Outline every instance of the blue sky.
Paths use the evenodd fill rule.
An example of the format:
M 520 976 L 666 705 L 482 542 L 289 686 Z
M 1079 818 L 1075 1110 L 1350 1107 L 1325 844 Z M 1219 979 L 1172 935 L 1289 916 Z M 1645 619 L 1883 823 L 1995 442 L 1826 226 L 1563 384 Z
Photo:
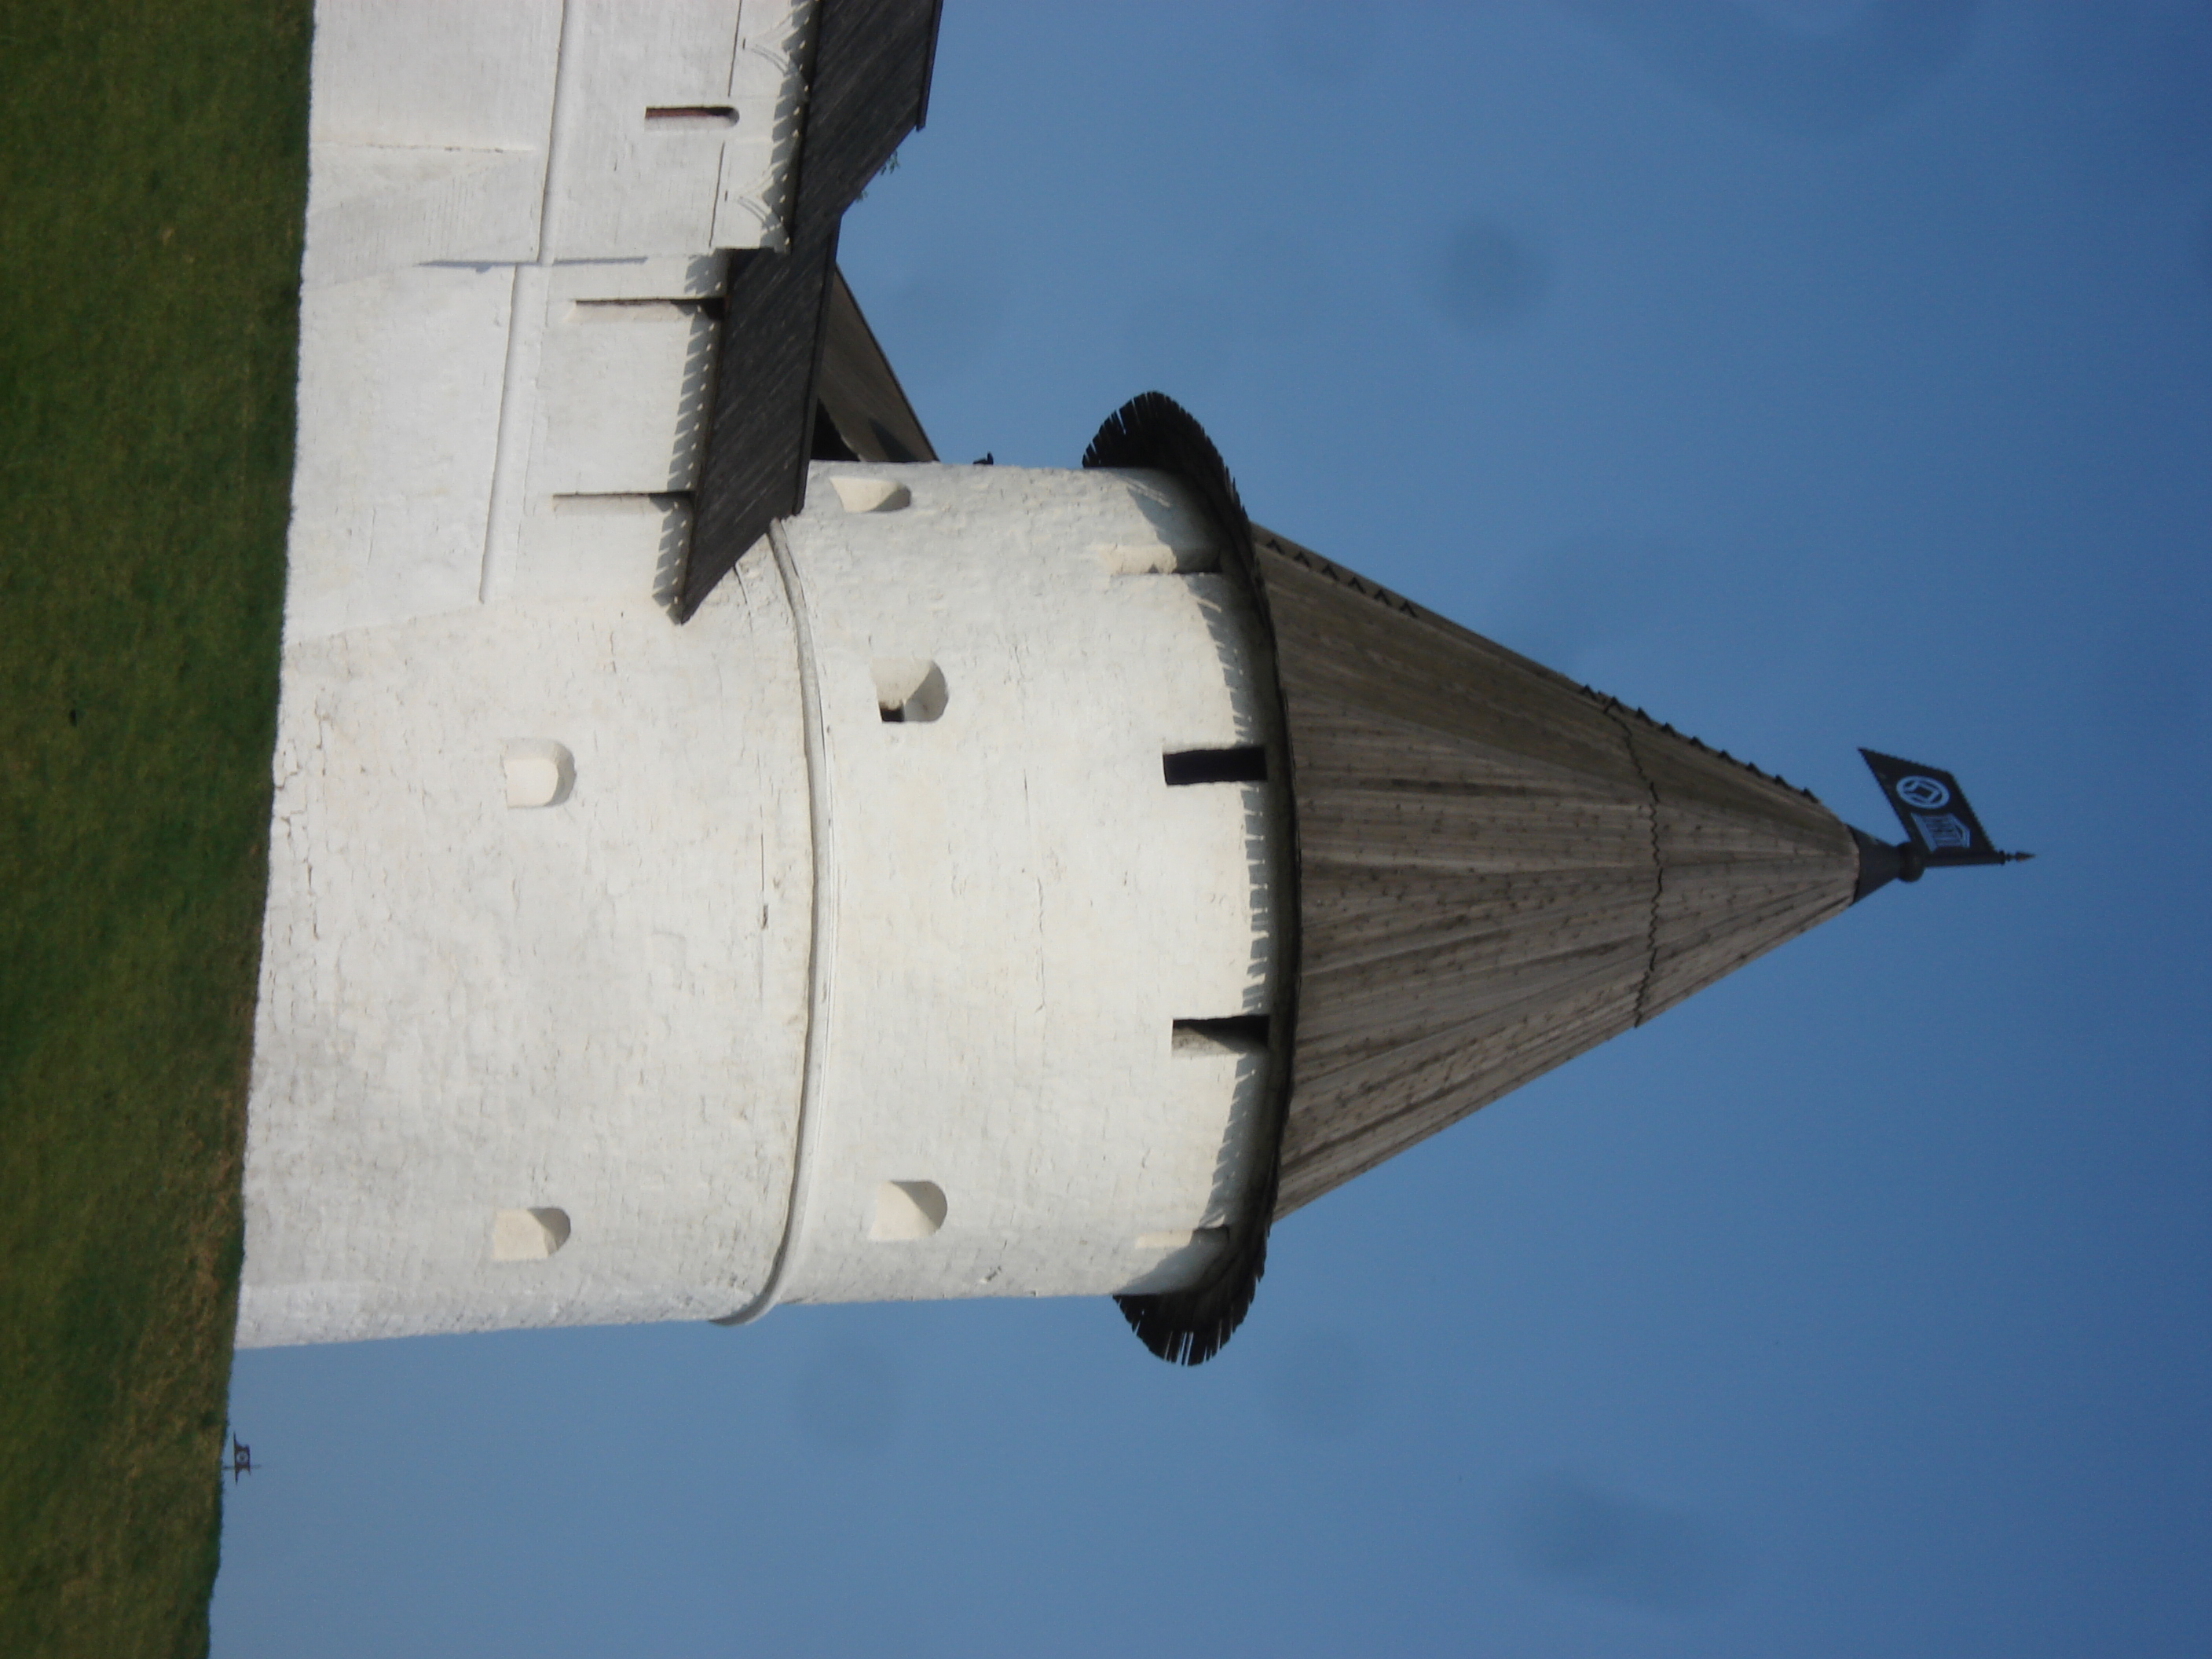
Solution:
M 2042 858 L 1897 888 L 1300 1213 L 1278 1231 L 1255 1311 L 1222 1358 L 1194 1372 L 1153 1361 L 1103 1302 L 781 1310 L 761 1324 L 426 1340 L 242 1354 L 231 1410 L 262 1468 L 228 1498 L 214 1627 L 217 1655 L 863 1654 L 2198 1655 L 2212 1645 L 2212 1050 L 2207 1038 L 2212 505 L 2212 14 L 2201 5 L 1973 6 L 1734 0 L 1436 7 L 992 6 L 949 0 L 928 126 L 846 219 L 845 268 L 945 458 L 1071 465 L 1110 409 L 1158 386 L 1207 423 L 1258 520 L 1816 793 L 1852 822 L 1891 830 L 1856 744 L 1956 769 L 1996 837 Z

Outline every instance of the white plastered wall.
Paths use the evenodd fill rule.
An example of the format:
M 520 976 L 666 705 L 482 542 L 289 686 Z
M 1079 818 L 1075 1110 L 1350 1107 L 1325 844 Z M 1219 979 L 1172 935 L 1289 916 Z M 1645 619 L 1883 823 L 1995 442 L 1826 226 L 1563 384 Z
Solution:
M 240 1340 L 259 1344 L 540 1323 L 715 1316 L 757 1294 L 781 1243 L 803 1056 L 811 872 L 797 659 L 781 583 L 729 585 L 681 631 L 656 603 L 687 537 L 726 250 L 776 240 L 801 103 L 809 0 L 321 0 L 316 18 L 301 377 L 270 882 L 249 1123 Z M 558 805 L 510 807 L 508 761 L 561 755 Z
M 1167 786 L 1164 752 L 1261 744 L 1270 717 L 1255 678 L 1256 617 L 1216 556 L 1181 486 L 1162 477 L 981 467 L 815 465 L 805 512 L 781 526 L 812 640 L 824 756 L 817 780 L 833 829 L 819 1018 L 828 1023 L 801 1227 L 783 1294 L 790 1301 L 1080 1293 L 1173 1286 L 1204 1268 L 1211 1240 L 1243 1188 L 1260 1104 L 1261 1059 L 1173 1042 L 1175 1021 L 1267 1013 L 1276 998 L 1278 799 L 1264 783 Z M 876 665 L 927 661 L 942 673 L 945 709 L 933 721 L 884 721 Z M 943 1224 L 925 1237 L 875 1237 L 885 1183 L 927 1182 L 945 1195 Z M 896 483 L 891 510 L 849 511 L 875 479 Z
M 508 604 L 356 630 L 287 647 L 280 714 L 270 873 L 248 1121 L 240 1342 L 252 1345 L 518 1326 L 717 1316 L 757 1294 L 781 1241 L 802 1075 L 812 869 L 798 663 L 781 583 L 755 568 L 726 582 L 682 629 L 644 594 L 627 602 Z M 501 1211 L 559 1210 L 566 1241 L 540 1261 L 495 1260 Z M 563 754 L 571 781 L 555 805 L 510 805 L 508 763 Z
M 326 0 L 318 9 L 300 403 L 270 874 L 248 1122 L 244 1344 L 760 1312 L 777 1301 L 1164 1289 L 1200 1272 L 1243 1174 L 1257 1106 L 1258 1061 L 1172 1042 L 1173 1021 L 1263 1012 L 1274 997 L 1272 793 L 1259 784 L 1167 788 L 1161 753 L 1259 739 L 1249 617 L 1179 490 L 1165 480 L 956 467 L 817 469 L 806 509 L 678 629 L 660 604 L 685 545 L 727 248 L 775 243 L 801 99 L 809 1 Z M 949 698 L 936 721 L 883 722 L 878 667 L 936 664 Z
M 804 93 L 812 0 L 319 0 L 313 56 L 307 281 L 317 286 L 410 265 L 627 258 L 782 245 Z
M 286 635 L 296 641 L 459 610 L 499 597 L 603 597 L 668 580 L 684 546 L 713 380 L 714 319 L 732 250 L 779 246 L 784 238 L 814 6 L 802 0 L 320 0 L 313 47 L 309 201 L 301 320 L 301 404 Z
M 1163 755 L 1264 742 L 1269 707 L 1255 679 L 1256 623 L 1176 484 L 1158 477 L 986 468 L 817 466 L 805 513 L 778 527 L 683 629 L 645 594 L 565 601 L 519 598 L 288 646 L 247 1159 L 247 1247 L 240 1337 L 246 1345 L 531 1325 L 723 1316 L 787 1301 L 1097 1293 L 1171 1287 L 1203 1270 L 1246 1182 L 1261 1106 L 1259 1058 L 1175 1040 L 1175 1022 L 1267 1013 L 1276 998 L 1280 794 L 1272 782 L 1168 786 Z M 942 693 L 936 719 L 884 720 L 885 684 L 934 665 Z

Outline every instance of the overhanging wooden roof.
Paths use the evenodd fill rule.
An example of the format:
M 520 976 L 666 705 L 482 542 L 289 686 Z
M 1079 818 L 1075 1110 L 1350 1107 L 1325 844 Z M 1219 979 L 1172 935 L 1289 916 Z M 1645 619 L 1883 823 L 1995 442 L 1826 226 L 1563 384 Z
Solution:
M 817 419 L 827 418 L 852 459 L 897 464 L 934 461 L 939 459 L 891 367 L 840 270 L 833 266 L 821 363 L 817 386 Z
M 685 621 L 773 520 L 800 510 L 814 431 L 819 372 L 836 276 L 836 253 L 842 215 L 907 135 L 925 122 L 941 0 L 822 0 L 798 155 L 788 244 L 784 251 L 757 250 L 735 256 L 727 284 L 711 422 L 699 479 L 690 547 L 675 609 Z
M 1858 837 L 1811 796 L 1472 633 L 1249 520 L 1218 453 L 1186 410 L 1151 392 L 1117 410 L 1093 441 L 1085 465 L 1169 470 L 1189 481 L 1218 525 L 1230 563 L 1249 580 L 1270 640 L 1290 773 L 1294 983 L 1275 1023 L 1273 1154 L 1266 1156 L 1214 1276 L 1186 1292 L 1119 1299 L 1139 1337 L 1164 1358 L 1194 1364 L 1215 1352 L 1244 1316 L 1264 1266 L 1269 1224 L 1570 1058 L 1661 1012 L 1852 903 L 1861 875 Z
M 1286 1213 L 1584 1050 L 1649 1018 L 1852 903 L 1859 866 L 1851 831 L 1813 798 L 1401 599 L 1282 537 L 1255 527 L 1255 568 L 1266 589 L 1286 720 L 1297 824 L 1300 929 L 1297 1011 L 1275 1216 Z

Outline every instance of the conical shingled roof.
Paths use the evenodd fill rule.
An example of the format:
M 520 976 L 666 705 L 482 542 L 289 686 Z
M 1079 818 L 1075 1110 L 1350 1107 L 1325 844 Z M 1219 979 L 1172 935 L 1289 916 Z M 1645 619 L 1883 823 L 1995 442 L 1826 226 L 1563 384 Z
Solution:
M 1656 1013 L 1850 905 L 1860 886 L 1860 841 L 1813 798 L 1410 603 L 1249 520 L 1218 453 L 1192 416 L 1162 394 L 1146 392 L 1109 416 L 1084 457 L 1085 465 L 1166 470 L 1191 484 L 1221 530 L 1228 563 L 1249 580 L 1269 636 L 1290 771 L 1294 982 L 1279 1015 L 1268 1079 L 1277 1148 L 1259 1159 L 1247 1206 L 1208 1279 L 1182 1291 L 1117 1297 L 1139 1338 L 1161 1357 L 1195 1364 L 1218 1350 L 1244 1316 L 1264 1267 L 1269 1224 L 1564 1061 Z
M 1300 939 L 1297 1018 L 1275 1215 L 1285 1214 L 1582 1051 L 1659 1012 L 1851 903 L 1859 860 L 1850 830 L 1812 798 L 1392 594 L 1283 538 L 1255 528 L 1255 568 L 1266 592 L 1286 723 L 1297 842 Z

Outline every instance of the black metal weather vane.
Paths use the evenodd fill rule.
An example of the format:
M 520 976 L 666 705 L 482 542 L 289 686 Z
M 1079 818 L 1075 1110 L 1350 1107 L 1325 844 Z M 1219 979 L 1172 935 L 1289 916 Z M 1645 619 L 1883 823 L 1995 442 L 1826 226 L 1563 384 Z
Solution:
M 1861 893 L 1893 878 L 1912 883 L 1930 868 L 2025 861 L 2034 854 L 1995 848 L 1952 773 L 1863 748 L 1860 750 L 1905 833 L 1905 840 L 1891 848 L 1862 838 L 1863 863 L 1873 854 L 1875 866 L 1862 878 Z

